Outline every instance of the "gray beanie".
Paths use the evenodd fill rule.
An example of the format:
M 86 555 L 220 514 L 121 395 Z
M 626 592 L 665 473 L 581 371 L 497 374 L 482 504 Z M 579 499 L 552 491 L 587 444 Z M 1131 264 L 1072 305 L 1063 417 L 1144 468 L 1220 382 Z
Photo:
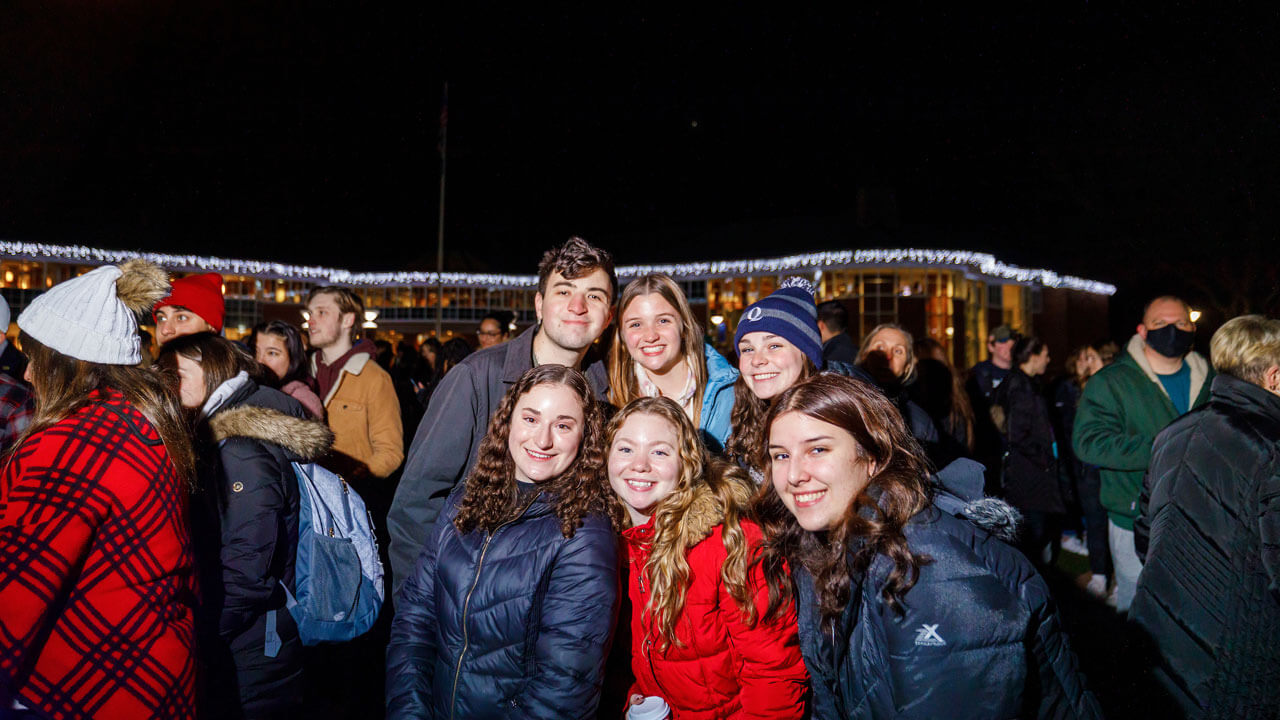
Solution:
M 17 321 L 20 329 L 45 346 L 65 355 L 89 362 L 113 365 L 136 365 L 141 359 L 136 313 L 148 309 L 168 291 L 167 275 L 159 267 L 141 260 L 132 260 L 120 267 L 102 266 L 81 276 L 60 283 L 34 299 L 19 316 Z

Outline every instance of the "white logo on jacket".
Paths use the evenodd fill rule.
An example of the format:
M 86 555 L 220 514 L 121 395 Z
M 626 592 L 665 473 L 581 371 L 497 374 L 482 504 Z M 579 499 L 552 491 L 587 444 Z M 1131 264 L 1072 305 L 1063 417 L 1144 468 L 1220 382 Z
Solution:
M 915 645 L 920 646 L 945 646 L 946 643 L 937 632 L 938 624 L 922 624 L 920 628 L 916 631 Z

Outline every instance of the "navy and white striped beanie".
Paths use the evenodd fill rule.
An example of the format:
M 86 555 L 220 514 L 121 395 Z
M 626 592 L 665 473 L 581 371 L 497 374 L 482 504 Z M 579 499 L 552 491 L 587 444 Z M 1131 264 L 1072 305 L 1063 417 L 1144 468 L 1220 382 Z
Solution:
M 817 325 L 815 298 L 812 283 L 800 277 L 791 277 L 784 281 L 776 291 L 748 307 L 739 319 L 734 338 L 734 349 L 739 355 L 738 344 L 744 335 L 755 332 L 768 332 L 788 340 L 806 355 L 818 369 L 823 367 L 821 339 Z

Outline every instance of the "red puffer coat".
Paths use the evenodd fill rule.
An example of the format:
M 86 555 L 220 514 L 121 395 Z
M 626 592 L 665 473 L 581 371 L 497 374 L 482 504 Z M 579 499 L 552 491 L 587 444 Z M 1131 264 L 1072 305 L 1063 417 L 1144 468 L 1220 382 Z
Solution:
M 748 625 L 719 575 L 728 555 L 722 541 L 723 511 L 712 492 L 704 491 L 696 497 L 680 525 L 690 568 L 690 585 L 676 632 L 680 645 L 673 643 L 665 652 L 658 650 L 656 631 L 650 632 L 651 619 L 646 611 L 650 588 L 644 570 L 652 549 L 654 521 L 624 531 L 629 563 L 629 592 L 632 608 L 632 667 L 636 680 L 630 693 L 663 697 L 673 710 L 673 720 L 707 720 L 759 718 L 774 720 L 803 717 L 808 678 L 800 653 L 795 614 L 792 608 L 779 620 Z M 759 615 L 763 615 L 767 602 L 767 588 L 757 565 L 749 576 Z M 741 524 L 749 544 L 755 545 L 762 538 L 759 526 L 744 520 Z
M 15 699 L 41 716 L 67 718 L 129 719 L 194 717 L 194 588 L 193 559 L 186 515 L 188 494 L 158 434 L 139 411 L 115 390 L 95 391 L 88 404 L 73 415 L 26 439 L 8 459 L 0 479 L 0 716 L 5 717 Z

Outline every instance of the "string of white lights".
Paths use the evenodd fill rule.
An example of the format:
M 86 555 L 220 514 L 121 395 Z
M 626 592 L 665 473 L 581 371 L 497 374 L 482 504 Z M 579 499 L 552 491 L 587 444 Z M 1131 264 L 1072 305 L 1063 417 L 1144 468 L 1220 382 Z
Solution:
M 1063 288 L 1110 296 L 1117 292 L 1114 285 L 1056 273 L 1050 270 L 1026 268 L 1001 262 L 988 253 L 954 250 L 914 249 L 866 249 L 807 253 L 774 258 L 620 266 L 616 270 L 621 280 L 662 271 L 677 280 L 697 280 L 721 277 L 784 274 L 794 272 L 835 270 L 869 266 L 954 266 L 988 277 L 1053 288 Z M 440 284 L 440 275 L 434 272 L 354 272 L 344 269 L 197 255 L 179 255 L 49 244 L 0 241 L 0 258 L 69 261 L 98 265 L 115 264 L 139 257 L 172 270 L 195 272 L 214 272 L 311 283 L 375 287 L 394 286 L 434 286 Z M 536 286 L 537 276 L 487 273 L 443 273 L 443 282 L 446 286 L 524 289 Z

